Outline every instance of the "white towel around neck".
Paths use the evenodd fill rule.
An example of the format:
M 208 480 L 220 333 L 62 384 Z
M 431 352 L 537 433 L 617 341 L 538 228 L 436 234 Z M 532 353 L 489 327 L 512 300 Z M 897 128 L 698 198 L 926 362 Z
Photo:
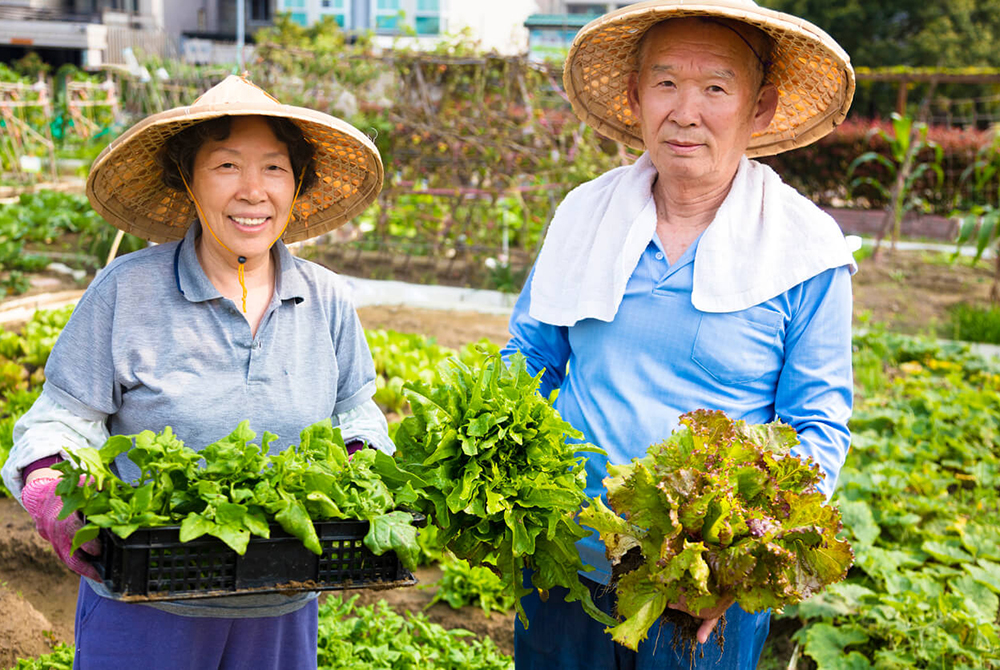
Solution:
M 730 190 L 699 243 L 695 254 L 692 301 L 695 308 L 704 312 L 733 312 L 746 309 L 776 296 L 829 269 L 848 265 L 853 275 L 857 268 L 841 229 L 831 217 L 787 184 L 769 167 L 743 157 Z M 592 318 L 608 322 L 614 320 L 629 278 L 656 231 L 656 211 L 651 189 L 658 173 L 645 152 L 633 165 L 614 169 L 570 192 L 557 209 L 537 261 L 531 286 L 530 315 L 539 321 L 558 326 L 571 326 L 583 319 Z

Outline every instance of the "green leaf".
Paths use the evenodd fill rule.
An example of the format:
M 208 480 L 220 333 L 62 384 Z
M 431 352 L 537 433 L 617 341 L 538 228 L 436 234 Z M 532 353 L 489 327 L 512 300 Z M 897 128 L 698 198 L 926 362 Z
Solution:
M 202 536 L 207 533 L 215 526 L 214 522 L 198 514 L 190 514 L 181 521 L 179 533 L 179 538 L 181 542 L 188 542 Z
M 959 540 L 948 540 L 944 542 L 927 540 L 921 545 L 921 549 L 943 563 L 949 564 L 972 563 L 975 559 L 962 548 Z
M 816 662 L 819 668 L 837 670 L 867 670 L 873 667 L 859 652 L 847 652 L 846 647 L 866 643 L 870 637 L 857 625 L 835 626 L 823 623 L 818 623 L 810 626 L 796 635 L 797 639 L 804 637 L 803 652 Z
M 419 549 L 416 538 L 417 530 L 412 523 L 412 515 L 399 511 L 377 516 L 370 520 L 370 528 L 364 539 L 364 545 L 377 555 L 381 555 L 390 550 L 395 552 L 404 566 L 409 569 L 415 569 Z
M 74 535 L 70 550 L 71 555 L 76 553 L 79 548 L 84 544 L 97 538 L 100 530 L 98 526 L 91 524 L 87 524 L 80 528 Z
M 308 549 L 317 555 L 322 555 L 322 549 L 313 524 L 303 504 L 297 500 L 288 501 L 282 510 L 275 514 L 275 518 L 285 531 L 299 538 Z
M 250 532 L 245 527 L 233 524 L 216 524 L 209 529 L 208 534 L 216 537 L 222 541 L 240 555 L 244 555 L 250 539 Z
M 969 563 L 963 564 L 963 568 L 968 572 L 971 577 L 981 584 L 989 588 L 995 593 L 1000 594 L 1000 564 L 980 558 L 974 565 Z
M 995 582 L 988 585 L 982 583 L 971 576 L 964 575 L 948 581 L 951 591 L 963 600 L 966 608 L 979 622 L 991 625 L 995 623 L 1000 605 L 1000 599 L 995 592 L 997 586 Z

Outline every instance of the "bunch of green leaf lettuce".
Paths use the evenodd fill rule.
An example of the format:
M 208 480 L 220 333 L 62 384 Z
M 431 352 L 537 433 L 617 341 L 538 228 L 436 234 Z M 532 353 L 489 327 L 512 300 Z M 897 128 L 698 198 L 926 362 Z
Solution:
M 101 449 L 84 448 L 71 454 L 72 459 L 53 466 L 65 475 L 56 490 L 64 502 L 61 518 L 80 510 L 88 522 L 74 537 L 73 550 L 97 536 L 102 526 L 125 538 L 139 528 L 180 524 L 180 541 L 186 542 L 206 534 L 217 537 L 242 556 L 252 535 L 268 538 L 272 519 L 316 554 L 323 553 L 312 521 L 328 519 L 363 519 L 371 523 L 363 543 L 378 556 L 391 548 L 408 568 L 415 567 L 416 533 L 412 515 L 395 509 L 415 499 L 412 490 L 400 489 L 395 496 L 372 469 L 376 450 L 362 449 L 349 458 L 339 431 L 328 418 L 302 430 L 299 444 L 268 456 L 269 445 L 277 436 L 265 431 L 260 446 L 252 442 L 256 436 L 245 420 L 231 434 L 198 452 L 184 445 L 168 426 L 159 435 L 147 430 L 133 436 L 112 436 Z M 119 480 L 109 468 L 117 456 L 125 452 L 142 471 L 135 484 Z
M 840 514 L 815 487 L 821 476 L 818 466 L 788 454 L 798 442 L 794 429 L 777 422 L 758 426 L 730 420 L 723 412 L 700 410 L 681 416 L 681 426 L 664 442 L 650 447 L 646 456 L 624 465 L 607 465 L 610 476 L 604 480 L 611 509 L 598 497 L 580 514 L 580 523 L 598 530 L 612 564 L 617 596 L 617 614 L 625 620 L 609 630 L 616 641 L 634 650 L 670 604 L 681 602 L 682 595 L 690 612 L 714 607 L 731 594 L 748 613 L 793 604 L 845 577 L 854 557 L 849 544 L 835 536 L 841 528 Z
M 403 420 L 395 436 L 397 457 L 377 456 L 376 468 L 387 483 L 411 485 L 419 497 L 416 505 L 439 529 L 439 542 L 472 566 L 486 565 L 500 576 L 504 592 L 513 596 L 521 621 L 528 624 L 519 598 L 531 591 L 522 584 L 522 569 L 531 569 L 531 585 L 543 593 L 556 586 L 568 588 L 567 601 L 580 601 L 587 612 L 609 626 L 616 622 L 597 608 L 577 573 L 585 568 L 573 543 L 589 534 L 574 519 L 586 497 L 582 451 L 598 451 L 590 445 L 566 442 L 582 438 L 537 392 L 540 377 L 528 374 L 523 356 L 515 353 L 508 366 L 494 353 L 474 369 L 453 358 L 440 367 L 441 384 L 432 387 L 417 381 L 404 386 L 414 415 Z

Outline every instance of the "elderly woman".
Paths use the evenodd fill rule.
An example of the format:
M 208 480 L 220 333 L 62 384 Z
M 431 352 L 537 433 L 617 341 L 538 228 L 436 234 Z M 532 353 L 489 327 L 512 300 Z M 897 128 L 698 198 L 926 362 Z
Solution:
M 77 448 L 102 445 L 108 436 L 170 427 L 188 444 L 199 449 L 225 436 L 246 418 L 258 435 L 267 430 L 280 435 L 271 451 L 287 448 L 309 424 L 331 416 L 352 449 L 367 444 L 392 452 L 384 418 L 373 402 L 375 371 L 365 337 L 343 281 L 327 269 L 292 256 L 281 241 L 302 240 L 334 229 L 364 209 L 379 192 L 384 174 L 377 150 L 358 130 L 329 115 L 281 104 L 245 79 L 233 76 L 205 93 L 194 105 L 157 114 L 134 126 L 95 161 L 86 189 L 93 207 L 113 225 L 161 244 L 116 259 L 89 287 L 51 353 L 41 396 L 15 426 L 15 443 L 3 471 L 4 482 L 34 518 L 39 532 L 81 579 L 75 627 L 77 668 L 315 668 L 318 608 L 315 593 L 251 595 L 157 604 L 129 604 L 113 600 L 84 556 L 68 551 L 80 518 L 56 519 L 62 504 L 54 492 L 60 473 L 49 467 Z M 115 463 L 123 480 L 135 480 L 140 470 L 123 455 Z

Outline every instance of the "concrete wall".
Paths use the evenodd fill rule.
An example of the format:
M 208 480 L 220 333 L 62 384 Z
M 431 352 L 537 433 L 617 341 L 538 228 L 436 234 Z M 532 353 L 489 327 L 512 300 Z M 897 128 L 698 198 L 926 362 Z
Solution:
M 505 0 L 501 2 L 484 2 L 480 0 L 450 0 L 448 11 L 445 17 L 445 31 L 449 33 L 458 33 L 467 27 L 485 50 L 494 50 L 503 54 L 518 54 L 527 51 L 528 34 L 523 22 L 532 14 L 539 13 L 540 0 Z

